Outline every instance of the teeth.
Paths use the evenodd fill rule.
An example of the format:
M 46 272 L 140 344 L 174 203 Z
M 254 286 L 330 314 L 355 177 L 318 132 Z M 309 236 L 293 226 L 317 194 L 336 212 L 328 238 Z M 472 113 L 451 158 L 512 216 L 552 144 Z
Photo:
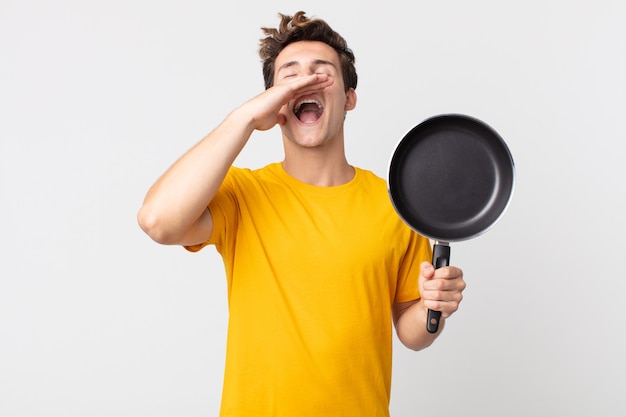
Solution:
M 321 109 L 319 110 L 324 110 L 322 105 L 319 101 L 312 99 L 306 99 L 296 103 L 294 107 L 294 113 L 298 113 L 302 105 L 307 104 L 315 104 Z

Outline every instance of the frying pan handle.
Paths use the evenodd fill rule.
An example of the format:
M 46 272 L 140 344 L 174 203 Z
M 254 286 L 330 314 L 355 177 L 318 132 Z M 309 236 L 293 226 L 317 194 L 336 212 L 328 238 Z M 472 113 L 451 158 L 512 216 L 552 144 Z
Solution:
M 441 268 L 449 265 L 450 255 L 450 246 L 445 242 L 435 242 L 433 249 L 433 258 L 432 263 L 435 269 Z M 428 312 L 426 327 L 429 333 L 437 333 L 441 316 L 441 312 L 429 309 Z

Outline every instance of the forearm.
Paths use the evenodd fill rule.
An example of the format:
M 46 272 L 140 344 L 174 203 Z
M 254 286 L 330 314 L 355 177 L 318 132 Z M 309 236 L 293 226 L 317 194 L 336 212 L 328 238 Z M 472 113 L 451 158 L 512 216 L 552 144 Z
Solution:
M 205 211 L 208 204 L 215 195 L 229 168 L 246 143 L 254 129 L 252 121 L 243 110 L 238 109 L 229 114 L 221 124 L 175 162 L 155 183 L 148 192 L 138 215 L 139 224 L 153 239 L 161 243 L 178 243 Z
M 416 350 L 420 350 L 430 346 L 442 331 L 445 323 L 443 317 L 440 321 L 438 331 L 433 334 L 429 333 L 426 329 L 427 315 L 427 310 L 424 306 L 421 299 L 404 307 L 397 308 L 394 315 L 395 319 L 396 332 L 401 342 L 410 349 Z
M 247 142 L 254 130 L 267 130 L 285 121 L 285 116 L 280 113 L 281 108 L 296 94 L 301 94 L 321 90 L 334 82 L 323 74 L 313 74 L 306 77 L 299 77 L 266 90 L 229 114 L 220 125 L 170 167 L 148 192 L 138 216 L 139 225 L 157 242 L 173 244 L 189 244 L 198 243 L 209 238 L 212 228 L 212 220 L 206 209 L 209 202 L 213 199 L 229 168 Z

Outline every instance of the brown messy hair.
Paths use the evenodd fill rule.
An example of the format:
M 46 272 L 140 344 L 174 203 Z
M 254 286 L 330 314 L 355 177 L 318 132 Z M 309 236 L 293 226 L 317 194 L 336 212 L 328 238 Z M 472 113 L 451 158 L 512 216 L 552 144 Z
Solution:
M 305 16 L 305 12 L 299 11 L 293 16 L 279 14 L 281 21 L 278 28 L 261 28 L 266 37 L 260 41 L 259 54 L 263 63 L 263 73 L 266 90 L 274 85 L 275 62 L 278 55 L 287 45 L 299 41 L 320 41 L 332 47 L 338 54 L 346 93 L 351 88 L 356 89 L 357 83 L 357 75 L 355 65 L 355 57 L 352 50 L 348 48 L 346 40 L 331 28 L 323 19 L 310 19 Z

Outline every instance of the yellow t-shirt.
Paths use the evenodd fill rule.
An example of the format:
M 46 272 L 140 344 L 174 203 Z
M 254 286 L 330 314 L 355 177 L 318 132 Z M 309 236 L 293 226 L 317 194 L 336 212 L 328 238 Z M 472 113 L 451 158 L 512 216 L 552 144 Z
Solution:
M 218 193 L 209 206 L 214 221 L 214 231 L 209 241 L 187 249 L 194 251 L 213 243 L 223 257 L 228 284 L 229 320 L 226 361 L 221 416 L 315 416 L 388 416 L 391 378 L 392 334 L 391 304 L 420 298 L 417 286 L 420 262 L 431 258 L 430 242 L 407 227 L 400 219 L 392 207 L 384 180 L 365 170 L 357 169 L 355 177 L 347 184 L 331 187 L 319 187 L 300 182 L 287 174 L 279 162 L 258 170 L 231 168 Z

